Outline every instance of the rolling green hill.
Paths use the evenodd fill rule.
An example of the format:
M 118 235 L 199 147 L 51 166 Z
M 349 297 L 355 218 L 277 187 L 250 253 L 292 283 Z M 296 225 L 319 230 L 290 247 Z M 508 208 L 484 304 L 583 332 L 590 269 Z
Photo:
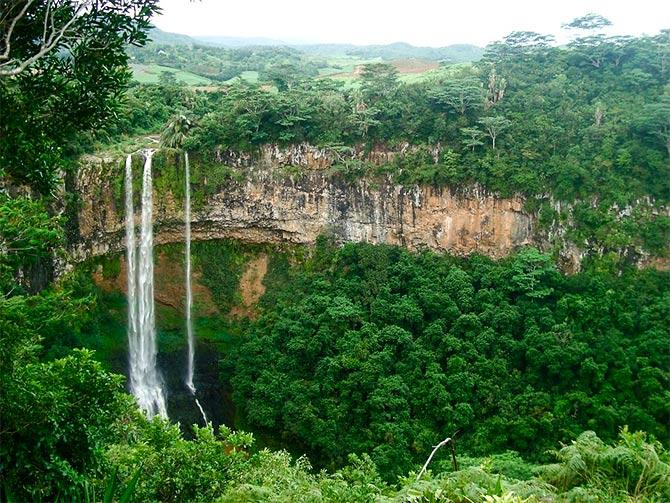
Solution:
M 293 46 L 308 54 L 320 57 L 347 56 L 368 59 L 380 58 L 384 60 L 413 59 L 436 61 L 441 61 L 449 63 L 470 62 L 478 61 L 483 56 L 483 48 L 468 44 L 457 44 L 439 48 L 427 47 L 417 47 L 410 44 L 400 42 L 391 44 L 360 46 L 345 44 L 321 44 Z
M 162 69 L 155 69 L 156 65 L 179 72 L 177 78 L 190 84 L 203 85 L 211 81 L 228 82 L 238 77 L 253 81 L 274 82 L 276 74 L 289 74 L 293 80 L 315 77 L 328 77 L 347 82 L 356 81 L 363 64 L 378 62 L 391 62 L 408 81 L 417 81 L 429 76 L 440 65 L 479 61 L 484 49 L 467 44 L 455 45 L 440 48 L 417 47 L 404 43 L 381 45 L 359 46 L 348 44 L 324 44 L 290 45 L 279 41 L 261 38 L 211 37 L 192 37 L 152 29 L 149 35 L 152 41 L 143 48 L 129 47 L 128 51 L 133 60 L 136 80 L 145 83 L 153 83 Z M 198 76 L 205 78 L 207 82 L 203 82 Z M 248 78 L 253 72 L 254 78 Z
M 162 72 L 169 72 L 174 74 L 176 79 L 190 85 L 208 85 L 212 83 L 211 79 L 186 71 L 171 67 L 154 64 L 130 64 L 133 75 L 133 79 L 144 84 L 155 84 L 159 82 L 159 77 Z

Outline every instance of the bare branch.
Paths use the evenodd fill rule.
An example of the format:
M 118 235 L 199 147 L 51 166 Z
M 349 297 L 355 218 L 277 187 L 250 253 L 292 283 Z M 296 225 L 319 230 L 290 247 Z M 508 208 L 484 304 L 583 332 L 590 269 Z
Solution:
M 11 58 L 10 49 L 11 40 L 10 39 L 14 27 L 20 18 L 24 16 L 27 10 L 34 0 L 26 0 L 26 4 L 19 15 L 13 20 L 9 30 L 5 38 L 6 44 L 4 53 L 2 59 L 7 60 L 3 63 L 0 63 L 0 77 L 10 77 L 18 75 L 22 73 L 34 63 L 59 47 L 64 38 L 67 37 L 69 30 L 80 18 L 90 4 L 91 0 L 82 1 L 68 20 L 59 28 L 55 26 L 56 9 L 52 7 L 52 1 L 48 0 L 44 23 L 44 28 L 39 50 L 31 56 L 21 61 L 17 60 Z
M 47 7 L 44 22 L 42 40 L 46 40 L 47 30 L 47 24 L 50 17 L 51 8 L 51 4 L 52 4 L 51 0 L 47 0 Z M 53 18 L 51 18 L 52 22 L 52 27 L 53 25 Z
M 448 437 L 436 445 L 419 473 L 416 480 L 418 481 L 426 471 L 428 466 L 436 452 L 442 447 L 450 443 L 452 448 L 452 461 L 455 471 L 457 471 L 458 467 L 456 460 L 455 451 L 453 444 L 454 443 L 453 438 Z M 455 432 L 454 436 L 457 434 Z
M 0 56 L 0 60 L 5 60 L 9 59 L 9 57 L 11 46 L 11 37 L 14 29 L 19 20 L 23 18 L 30 6 L 33 2 L 33 0 L 27 0 L 23 8 L 15 18 L 11 22 L 8 29 L 7 33 L 5 37 L 5 48 L 3 52 Z

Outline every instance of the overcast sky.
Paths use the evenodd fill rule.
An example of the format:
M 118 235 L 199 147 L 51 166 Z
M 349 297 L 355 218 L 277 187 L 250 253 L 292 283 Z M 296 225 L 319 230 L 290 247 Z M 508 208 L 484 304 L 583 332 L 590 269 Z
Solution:
M 590 12 L 600 13 L 614 22 L 613 31 L 618 34 L 654 34 L 663 28 L 670 28 L 670 0 L 401 0 L 202 0 L 192 3 L 187 0 L 160 0 L 164 13 L 153 21 L 163 31 L 195 35 L 272 38 L 290 42 L 332 42 L 362 44 L 382 44 L 401 41 L 416 45 L 441 46 L 457 43 L 471 43 L 483 46 L 517 29 L 559 35 L 561 23 Z

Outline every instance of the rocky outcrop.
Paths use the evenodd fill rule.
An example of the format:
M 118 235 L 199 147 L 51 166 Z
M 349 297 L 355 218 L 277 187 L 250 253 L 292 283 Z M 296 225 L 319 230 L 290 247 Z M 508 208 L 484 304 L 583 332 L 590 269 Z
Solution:
M 270 146 L 254 156 L 217 152 L 217 164 L 210 165 L 199 183 L 193 183 L 194 192 L 207 188 L 208 195 L 193 209 L 192 235 L 194 240 L 232 238 L 255 243 L 282 243 L 311 244 L 322 234 L 329 234 L 340 242 L 352 241 L 401 245 L 413 250 L 427 249 L 461 255 L 477 252 L 496 258 L 503 257 L 518 247 L 534 243 L 535 217 L 524 211 L 522 198 L 502 198 L 476 187 L 456 191 L 428 186 L 403 187 L 385 179 L 347 181 L 332 174 L 329 168 L 341 158 L 341 153 L 303 146 L 285 150 Z M 77 177 L 76 189 L 81 199 L 77 213 L 78 236 L 71 250 L 74 261 L 122 250 L 124 245 L 124 218 L 120 195 L 123 185 L 122 159 L 89 158 L 84 159 Z M 154 199 L 155 242 L 159 244 L 183 241 L 183 203 L 176 190 L 162 188 L 162 181 L 181 169 L 174 155 L 168 153 L 163 164 L 154 161 L 156 195 Z M 382 151 L 362 152 L 347 152 L 350 159 L 361 158 L 374 163 L 388 162 L 395 152 Z M 209 180 L 217 178 L 217 170 L 231 170 L 231 166 L 239 176 L 228 179 L 213 191 Z M 138 153 L 135 171 L 139 173 L 141 159 Z M 198 159 L 192 159 L 192 169 L 197 168 Z

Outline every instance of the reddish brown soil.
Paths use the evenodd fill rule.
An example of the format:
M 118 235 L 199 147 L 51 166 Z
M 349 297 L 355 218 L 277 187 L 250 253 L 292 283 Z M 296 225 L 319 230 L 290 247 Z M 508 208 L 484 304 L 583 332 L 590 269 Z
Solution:
M 247 317 L 252 318 L 256 315 L 254 307 L 265 292 L 265 286 L 263 283 L 268 267 L 268 256 L 264 254 L 260 254 L 259 256 L 251 260 L 246 266 L 246 268 L 240 280 L 239 290 L 242 300 L 241 304 L 232 308 L 230 315 L 236 317 Z
M 414 60 L 409 59 L 405 60 L 395 60 L 390 63 L 395 67 L 399 74 L 417 74 L 426 72 L 435 69 L 439 67 L 439 63 L 434 61 L 424 60 Z M 359 65 L 351 72 L 342 72 L 326 75 L 319 76 L 318 78 L 341 78 L 360 77 L 363 70 L 364 65 Z
M 185 286 L 184 269 L 180 261 L 172 260 L 163 253 L 159 253 L 154 268 L 154 274 L 155 302 L 183 311 L 185 302 Z M 211 316 L 217 314 L 218 310 L 212 298 L 211 292 L 199 282 L 202 275 L 201 271 L 193 270 L 192 284 L 194 303 L 194 313 L 198 316 Z M 121 257 L 120 262 L 120 272 L 116 278 L 104 278 L 100 269 L 93 274 L 93 279 L 100 288 L 106 292 L 118 291 L 125 292 L 127 287 L 127 276 L 125 257 Z
M 430 70 L 433 70 L 439 67 L 439 63 L 434 61 L 422 60 L 396 60 L 392 62 L 400 74 L 410 74 L 423 73 Z

